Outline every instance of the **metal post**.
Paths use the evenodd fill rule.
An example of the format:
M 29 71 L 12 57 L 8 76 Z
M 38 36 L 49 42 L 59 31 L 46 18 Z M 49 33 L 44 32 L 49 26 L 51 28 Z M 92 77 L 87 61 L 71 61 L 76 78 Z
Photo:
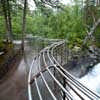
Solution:
M 57 87 L 55 81 L 54 82 L 54 90 L 55 96 L 57 93 Z M 57 49 L 55 49 L 54 55 L 57 60 Z M 54 66 L 54 77 L 56 77 L 56 70 Z M 54 60 L 54 64 L 57 64 L 55 62 Z
M 66 42 L 65 45 L 65 52 L 64 50 L 65 58 L 65 64 L 67 64 L 68 59 L 67 55 L 68 57 L 67 53 Z
M 63 64 L 63 60 L 62 53 L 63 48 L 61 46 L 60 49 L 61 47 L 60 51 L 61 61 L 61 66 Z
M 63 78 L 63 87 L 66 88 L 66 81 L 64 77 Z M 66 94 L 67 93 L 63 92 L 63 100 L 66 100 Z
M 63 48 L 64 50 L 64 45 L 62 45 L 61 48 L 61 66 L 63 63 L 63 52 L 64 54 Z M 63 79 L 63 87 L 66 88 L 66 80 L 64 76 Z M 63 90 L 63 100 L 66 100 L 66 94 Z M 63 47 L 62 48 L 62 46 L 63 46 Z

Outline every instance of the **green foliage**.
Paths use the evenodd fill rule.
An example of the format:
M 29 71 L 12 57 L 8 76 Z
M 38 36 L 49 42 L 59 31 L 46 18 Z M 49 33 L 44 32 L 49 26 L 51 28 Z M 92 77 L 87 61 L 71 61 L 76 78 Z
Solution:
M 47 16 L 36 14 L 35 16 L 31 17 L 27 16 L 27 33 L 33 33 L 33 35 L 40 35 L 44 37 L 51 38 L 53 38 L 66 39 L 70 41 L 69 43 L 73 46 L 76 44 L 79 46 L 82 44 L 83 40 L 84 39 L 86 34 L 85 30 L 84 32 L 85 28 L 82 21 L 83 21 L 82 18 L 80 11 L 78 14 L 78 15 L 77 17 L 75 6 L 67 6 L 64 11 L 61 11 L 55 14 L 54 13 L 50 14 L 51 15 L 47 17 Z
M 90 31 L 90 28 L 93 27 L 94 23 L 100 18 L 100 4 L 97 4 L 97 2 L 95 2 L 95 0 L 90 1 L 92 0 L 86 0 L 84 9 L 85 15 L 85 24 L 88 26 L 87 29 L 88 30 Z M 100 47 L 100 37 L 99 39 L 100 35 L 100 23 L 97 28 L 96 28 L 94 33 L 93 34 L 94 38 L 95 36 L 95 45 L 99 47 Z M 89 42 L 88 45 L 91 44 L 93 44 L 91 40 L 89 41 L 87 42 Z
M 5 22 L 3 16 L 0 16 L 0 37 L 1 39 L 1 34 L 4 34 L 5 32 L 5 24 L 4 26 Z
M 33 34 L 34 36 L 36 35 L 44 37 L 51 38 L 65 39 L 69 41 L 69 47 L 73 48 L 75 45 L 80 46 L 81 46 L 86 35 L 86 30 L 85 32 L 86 27 L 84 25 L 83 12 L 81 12 L 85 9 L 82 9 L 81 5 L 82 1 L 80 0 L 75 0 L 75 5 L 71 6 L 62 6 L 63 9 L 62 10 L 60 9 L 59 11 L 58 7 L 54 12 L 54 9 L 47 7 L 41 3 L 38 3 L 37 9 L 32 13 L 27 9 L 28 14 L 27 15 L 26 32 L 26 34 Z M 12 4 L 12 25 L 13 35 L 16 36 L 18 35 L 21 36 L 22 28 L 22 13 L 23 7 L 20 3 L 18 6 L 13 6 Z M 93 14 L 96 15 L 96 21 L 100 16 L 100 7 L 96 7 L 90 6 L 91 9 L 88 10 L 91 10 L 92 9 Z M 0 17 L 0 34 L 5 34 L 5 30 L 4 19 L 1 15 Z M 100 39 L 97 37 L 100 37 L 100 28 L 98 27 L 94 34 L 96 38 L 96 44 L 99 45 L 100 41 Z M 91 27 L 93 23 L 93 18 L 88 18 L 85 24 L 89 25 L 89 27 Z M 14 5 L 16 5 L 16 0 L 13 1 Z M 92 11 L 88 11 L 90 12 Z
M 32 33 L 34 35 L 43 35 L 44 31 L 45 31 L 45 27 L 44 22 L 45 20 L 42 15 L 40 18 L 40 16 L 36 16 L 32 17 L 31 16 L 27 16 L 27 30 L 26 28 L 27 33 Z
M 15 34 L 20 34 L 21 32 L 21 27 L 22 29 L 21 22 L 21 17 L 19 16 L 15 17 L 14 16 L 12 20 L 13 32 Z

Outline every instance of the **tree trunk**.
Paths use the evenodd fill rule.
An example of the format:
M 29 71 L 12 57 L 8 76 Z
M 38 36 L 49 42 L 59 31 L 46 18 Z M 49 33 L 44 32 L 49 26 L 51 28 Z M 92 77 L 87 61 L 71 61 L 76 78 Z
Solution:
M 12 33 L 11 20 L 10 10 L 9 5 L 9 1 L 7 0 L 2 0 L 1 2 L 2 4 L 3 12 L 5 20 L 6 32 L 6 37 L 7 41 L 12 41 Z
M 8 37 L 6 37 L 8 41 L 9 30 L 8 25 L 8 23 L 7 12 L 6 8 L 7 10 L 6 5 L 6 1 L 4 0 L 1 1 L 2 3 L 3 12 L 5 20 L 6 31 L 6 35 Z
M 86 43 L 88 38 L 92 37 L 95 30 L 100 23 L 100 19 L 99 18 L 97 22 L 95 22 L 95 23 L 91 29 L 90 32 L 86 32 L 88 33 L 84 40 L 83 45 Z
M 22 30 L 22 52 L 24 52 L 24 40 L 26 27 L 26 16 L 27 4 L 27 0 L 24 0 L 24 4 L 23 15 Z
M 12 29 L 11 16 L 11 11 L 9 3 L 9 0 L 7 0 L 7 7 L 8 13 L 8 17 L 9 29 L 10 35 L 9 33 L 10 37 L 11 42 L 13 38 L 12 37 Z

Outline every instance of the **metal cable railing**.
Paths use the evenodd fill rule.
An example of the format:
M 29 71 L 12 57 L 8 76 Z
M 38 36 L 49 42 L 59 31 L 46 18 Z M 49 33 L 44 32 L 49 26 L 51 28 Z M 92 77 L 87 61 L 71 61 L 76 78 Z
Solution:
M 73 76 L 66 70 L 62 67 L 62 65 L 68 62 L 68 58 L 65 57 L 68 57 L 65 53 L 66 46 L 65 41 L 60 41 L 62 42 L 56 42 L 53 44 L 49 46 L 44 49 L 34 58 L 32 63 L 31 66 L 28 79 L 28 92 L 29 100 L 100 100 L 100 96 L 96 93 L 86 87 L 81 83 Z

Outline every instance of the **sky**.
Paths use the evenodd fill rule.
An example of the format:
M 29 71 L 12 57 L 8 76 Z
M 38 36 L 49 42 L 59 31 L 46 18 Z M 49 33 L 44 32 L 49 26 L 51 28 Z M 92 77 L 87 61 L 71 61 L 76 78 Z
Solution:
M 35 9 L 35 5 L 33 0 L 28 0 L 28 2 L 30 10 L 34 10 Z
M 61 3 L 66 4 L 66 5 L 71 4 L 72 0 L 61 0 Z
M 30 10 L 34 10 L 35 9 L 35 5 L 33 0 L 28 0 L 28 2 Z M 72 0 L 60 0 L 61 2 L 62 3 L 66 5 L 67 5 L 71 4 Z

